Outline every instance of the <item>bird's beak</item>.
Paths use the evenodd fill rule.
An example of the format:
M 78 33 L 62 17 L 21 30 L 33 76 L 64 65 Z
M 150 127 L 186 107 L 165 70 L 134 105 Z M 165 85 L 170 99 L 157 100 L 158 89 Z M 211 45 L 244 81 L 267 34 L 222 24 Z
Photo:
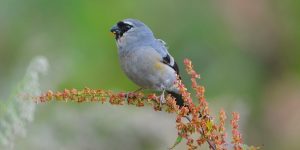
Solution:
M 109 30 L 115 35 L 121 34 L 119 33 L 121 32 L 120 28 L 116 25 L 114 26 Z

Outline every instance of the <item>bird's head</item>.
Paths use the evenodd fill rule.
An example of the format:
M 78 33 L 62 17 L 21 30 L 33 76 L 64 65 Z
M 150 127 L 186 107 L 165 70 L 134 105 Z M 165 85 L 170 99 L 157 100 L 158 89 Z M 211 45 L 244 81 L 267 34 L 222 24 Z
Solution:
M 120 42 L 120 40 L 130 39 L 133 41 L 137 40 L 135 39 L 152 38 L 153 36 L 152 31 L 142 22 L 136 19 L 124 19 L 124 20 L 117 22 L 110 30 L 114 35 L 116 40 L 119 42 Z

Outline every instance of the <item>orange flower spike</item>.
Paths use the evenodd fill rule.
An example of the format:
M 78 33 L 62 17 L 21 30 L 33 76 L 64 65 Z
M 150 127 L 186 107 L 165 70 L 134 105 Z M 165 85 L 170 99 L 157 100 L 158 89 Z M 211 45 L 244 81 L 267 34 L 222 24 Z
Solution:
M 96 93 L 99 94 L 103 94 L 104 91 L 100 89 L 96 89 Z
M 112 104 L 115 104 L 115 95 L 111 95 L 109 98 L 109 102 Z
M 126 98 L 126 95 L 128 95 L 124 92 L 120 92 L 118 95 L 118 97 L 122 99 Z
M 176 119 L 176 123 L 181 123 L 182 119 L 182 116 L 177 116 Z
M 86 98 L 84 97 L 79 97 L 77 101 L 79 103 L 85 102 L 86 100 Z
M 41 97 L 40 95 L 38 99 L 40 100 L 37 102 L 44 102 L 48 99 L 43 95 Z
M 225 121 L 227 117 L 225 112 L 222 108 L 219 113 L 219 122 L 220 122 L 218 126 L 217 125 L 217 130 L 219 134 L 219 135 L 216 136 L 216 143 L 217 149 L 223 150 L 225 149 L 225 145 L 226 141 L 225 143 L 226 134 L 225 125 Z
M 142 93 L 131 93 L 127 94 L 123 92 L 115 93 L 109 90 L 84 88 L 83 90 L 72 89 L 70 90 L 66 89 L 61 92 L 55 92 L 49 91 L 33 99 L 37 102 L 46 102 L 52 100 L 67 100 L 80 103 L 83 102 L 92 102 L 94 101 L 104 103 L 108 100 L 111 105 L 123 105 L 126 99 L 128 100 L 128 105 L 134 105 L 138 107 L 141 107 L 147 104 L 151 105 L 155 111 L 159 111 L 163 110 L 170 113 L 176 113 L 176 127 L 181 140 L 183 138 L 187 139 L 187 145 L 188 149 L 193 150 L 206 142 L 209 143 L 210 149 L 223 150 L 227 149 L 225 139 L 226 135 L 225 126 L 225 121 L 227 117 L 225 111 L 221 110 L 219 114 L 219 124 L 217 125 L 213 122 L 209 112 L 208 102 L 206 101 L 205 94 L 205 90 L 204 86 L 198 85 L 197 80 L 200 76 L 193 68 L 192 62 L 186 58 L 184 61 L 187 73 L 191 76 L 192 87 L 195 91 L 199 104 L 194 104 L 190 93 L 177 75 L 178 80 L 175 82 L 182 97 L 185 105 L 180 109 L 175 100 L 171 95 L 167 95 L 165 104 L 160 105 L 159 97 L 153 94 L 146 96 Z M 232 120 L 230 121 L 232 128 L 232 143 L 235 150 L 242 150 L 242 138 L 241 134 L 238 130 L 239 124 L 238 126 L 239 114 L 237 113 L 232 113 Z M 192 136 L 196 134 L 200 134 L 195 142 Z M 189 115 L 188 121 L 183 118 L 188 115 Z
M 182 117 L 187 115 L 189 111 L 189 109 L 187 107 L 183 106 L 180 110 L 180 111 L 179 115 L 182 116 Z
M 75 88 L 71 89 L 70 93 L 73 95 L 78 95 L 78 93 L 77 89 L 73 89 Z
M 169 94 L 168 94 L 166 98 L 166 103 L 167 109 L 166 107 L 166 112 L 170 113 L 175 112 L 177 112 L 179 108 L 176 104 L 176 102 L 174 98 Z
M 187 141 L 187 145 L 192 145 L 194 141 L 192 138 L 188 138 Z
M 93 96 L 90 100 L 92 102 L 98 102 L 99 101 L 97 97 Z
M 179 123 L 178 122 L 176 126 L 178 130 L 178 131 L 182 131 L 186 132 L 186 125 L 184 123 L 180 122 Z
M 187 59 L 185 59 L 184 62 L 186 69 L 187 73 L 193 77 L 191 78 L 200 78 L 200 75 L 195 72 L 197 71 L 193 70 L 193 68 L 191 60 Z
M 241 146 L 242 142 L 242 138 L 240 132 L 238 130 L 238 126 L 239 114 L 237 112 L 233 112 L 232 115 L 233 118 L 232 119 L 230 122 L 231 122 L 232 130 L 232 142 L 234 145 L 234 149 L 237 150 L 241 150 L 242 148 Z
M 148 99 L 155 100 L 157 99 L 156 93 L 155 95 L 154 93 L 149 95 L 148 94 Z
M 52 100 L 54 93 L 50 90 L 48 90 L 46 94 L 46 100 L 50 101 L 51 100 Z
M 183 130 L 181 131 L 185 131 L 181 133 L 181 135 L 183 138 L 187 138 L 188 136 L 186 132 L 186 128 L 187 127 L 183 126 Z
M 140 99 L 138 99 L 137 102 L 136 106 L 139 107 L 143 107 L 144 106 L 144 102 Z
M 63 94 L 60 92 L 56 92 L 55 97 L 55 99 L 60 100 L 64 99 L 63 98 Z
M 66 89 L 65 89 L 62 94 L 63 95 L 63 99 L 66 100 L 70 98 L 70 90 Z
M 219 119 L 220 121 L 219 130 L 222 134 L 223 133 L 225 132 L 225 121 L 227 118 L 227 117 L 225 112 L 222 108 L 219 114 Z
M 107 98 L 105 97 L 101 97 L 100 102 L 101 100 L 102 105 L 103 104 L 106 102 Z
M 206 142 L 206 139 L 203 137 L 199 137 L 201 138 L 197 139 L 197 144 L 200 146 Z

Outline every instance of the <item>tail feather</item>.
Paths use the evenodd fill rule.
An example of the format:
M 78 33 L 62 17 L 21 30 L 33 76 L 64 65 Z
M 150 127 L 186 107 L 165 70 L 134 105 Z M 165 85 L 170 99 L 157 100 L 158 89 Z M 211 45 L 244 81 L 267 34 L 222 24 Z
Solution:
M 172 94 L 170 95 L 173 96 L 175 99 L 176 97 L 176 104 L 181 108 L 183 105 L 184 107 L 184 100 L 182 99 L 182 95 L 171 91 L 167 91 L 168 94 Z

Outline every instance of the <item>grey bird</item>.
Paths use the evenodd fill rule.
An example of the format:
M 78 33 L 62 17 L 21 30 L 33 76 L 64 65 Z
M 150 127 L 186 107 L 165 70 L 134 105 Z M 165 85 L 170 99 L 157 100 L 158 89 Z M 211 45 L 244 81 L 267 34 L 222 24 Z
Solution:
M 176 104 L 181 107 L 185 104 L 175 84 L 177 78 L 177 74 L 179 77 L 179 70 L 177 65 L 173 58 L 168 51 L 165 42 L 159 39 L 156 39 L 149 27 L 142 22 L 138 20 L 134 19 L 125 19 L 118 22 L 112 27 L 110 31 L 114 34 L 118 50 L 119 60 L 122 69 L 129 79 L 133 80 L 132 81 L 143 89 L 151 89 L 162 92 L 161 97 L 161 104 L 164 100 L 164 93 L 165 91 L 169 93 L 176 98 Z

